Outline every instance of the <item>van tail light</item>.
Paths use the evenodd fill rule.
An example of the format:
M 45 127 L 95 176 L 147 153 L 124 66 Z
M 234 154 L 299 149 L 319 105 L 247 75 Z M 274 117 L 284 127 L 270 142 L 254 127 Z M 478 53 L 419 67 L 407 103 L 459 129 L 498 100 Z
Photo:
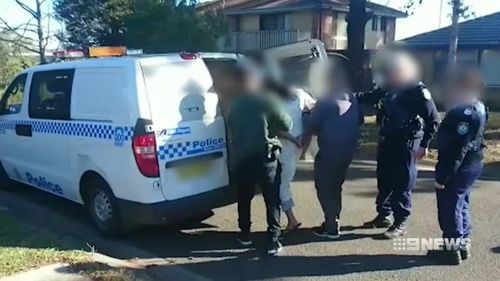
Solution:
M 134 136 L 133 139 L 132 146 L 134 155 L 138 168 L 143 175 L 147 177 L 159 177 L 159 166 L 157 158 L 156 149 L 156 145 L 155 134 L 149 134 Z
M 180 52 L 180 57 L 185 60 L 195 60 L 197 59 L 197 55 L 192 53 L 188 53 L 182 52 L 181 54 Z

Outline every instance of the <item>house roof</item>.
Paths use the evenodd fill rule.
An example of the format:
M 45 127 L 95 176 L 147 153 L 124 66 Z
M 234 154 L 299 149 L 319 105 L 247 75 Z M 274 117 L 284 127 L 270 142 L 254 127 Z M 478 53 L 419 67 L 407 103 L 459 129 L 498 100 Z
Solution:
M 500 12 L 460 23 L 459 26 L 459 48 L 489 48 L 493 47 L 500 48 Z M 448 48 L 451 34 L 451 27 L 446 27 L 440 29 L 418 35 L 402 40 L 405 43 L 410 47 L 425 49 L 435 49 Z
M 288 12 L 306 9 L 326 9 L 338 11 L 348 12 L 349 8 L 349 0 L 228 0 L 224 1 L 220 0 L 217 0 L 202 4 L 199 8 L 204 9 L 211 7 L 223 8 L 225 14 L 230 15 L 255 14 L 261 14 L 283 12 Z M 374 14 L 392 17 L 406 17 L 407 14 L 395 9 L 367 1 L 367 11 Z

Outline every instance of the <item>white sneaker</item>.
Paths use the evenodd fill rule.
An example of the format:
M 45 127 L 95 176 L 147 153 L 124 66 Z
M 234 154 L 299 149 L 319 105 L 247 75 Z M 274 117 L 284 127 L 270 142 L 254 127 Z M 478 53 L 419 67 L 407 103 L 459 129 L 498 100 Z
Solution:
M 277 241 L 270 244 L 268 250 L 267 248 L 267 253 L 270 255 L 277 255 L 283 248 L 282 244 L 278 241 Z

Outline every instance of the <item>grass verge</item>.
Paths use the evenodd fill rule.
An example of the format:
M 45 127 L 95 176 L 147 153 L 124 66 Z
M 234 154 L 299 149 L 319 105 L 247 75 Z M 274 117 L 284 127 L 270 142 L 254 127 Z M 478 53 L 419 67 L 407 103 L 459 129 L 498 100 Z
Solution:
M 0 277 L 7 276 L 24 271 L 55 263 L 64 263 L 89 262 L 89 255 L 83 251 L 69 250 L 59 250 L 57 247 L 57 237 L 51 234 L 41 230 L 31 229 L 16 222 L 11 218 L 0 212 Z
M 33 227 L 17 222 L 0 209 L 0 278 L 42 267 L 42 266 L 60 263 L 70 265 L 64 271 L 76 273 L 97 281 L 122 281 L 151 280 L 144 270 L 138 270 L 122 267 L 114 267 L 109 265 L 94 261 L 92 257 L 91 253 L 78 250 L 66 249 L 60 248 L 61 244 L 68 244 L 62 242 L 61 238 L 45 230 Z
M 485 162 L 487 167 L 500 167 L 500 112 L 491 112 L 487 126 L 485 136 L 487 147 L 485 150 Z M 376 124 L 374 116 L 367 116 L 365 119 L 365 123 L 362 127 L 361 131 L 360 152 L 361 155 L 368 158 L 373 158 L 376 154 L 376 150 L 378 139 L 378 127 Z M 427 160 L 437 160 L 437 152 L 435 149 L 431 149 Z

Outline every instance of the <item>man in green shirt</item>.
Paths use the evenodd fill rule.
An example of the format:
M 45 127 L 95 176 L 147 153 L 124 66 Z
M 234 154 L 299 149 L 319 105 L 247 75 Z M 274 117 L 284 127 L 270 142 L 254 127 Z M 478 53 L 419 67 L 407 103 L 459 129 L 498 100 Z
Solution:
M 230 137 L 230 143 L 231 165 L 238 194 L 238 209 L 240 233 L 238 240 L 242 245 L 249 246 L 252 242 L 249 236 L 251 223 L 250 218 L 250 209 L 251 201 L 254 196 L 256 185 L 261 186 L 266 206 L 269 242 L 267 250 L 268 254 L 275 255 L 283 248 L 279 240 L 281 234 L 280 223 L 280 202 L 279 189 L 280 183 L 278 157 L 281 148 L 281 144 L 277 137 L 279 132 L 287 132 L 292 126 L 291 118 L 280 106 L 277 100 L 270 94 L 264 94 L 261 78 L 255 73 L 240 69 L 231 74 L 243 92 L 234 98 L 229 109 L 228 121 Z

